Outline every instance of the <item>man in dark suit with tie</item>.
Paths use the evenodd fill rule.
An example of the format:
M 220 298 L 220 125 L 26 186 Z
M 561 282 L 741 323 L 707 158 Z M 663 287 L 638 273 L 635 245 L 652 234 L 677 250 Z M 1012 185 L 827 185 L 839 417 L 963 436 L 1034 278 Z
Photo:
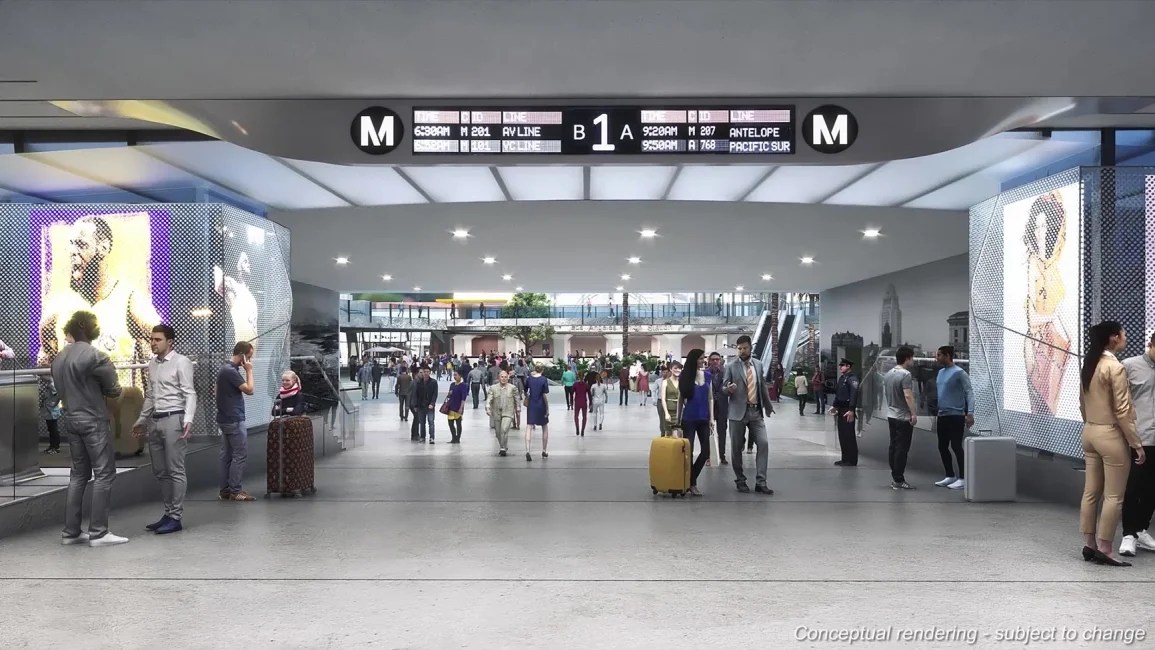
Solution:
M 731 438 L 731 459 L 738 491 L 746 493 L 750 491 L 744 471 L 742 451 L 748 431 L 757 446 L 755 492 L 760 494 L 773 495 L 773 490 L 766 485 L 769 453 L 767 435 L 764 418 L 775 412 L 769 401 L 762 365 L 758 360 L 751 358 L 752 350 L 751 337 L 744 335 L 737 340 L 738 358 L 725 365 L 723 380 L 724 389 L 729 399 L 728 415 Z

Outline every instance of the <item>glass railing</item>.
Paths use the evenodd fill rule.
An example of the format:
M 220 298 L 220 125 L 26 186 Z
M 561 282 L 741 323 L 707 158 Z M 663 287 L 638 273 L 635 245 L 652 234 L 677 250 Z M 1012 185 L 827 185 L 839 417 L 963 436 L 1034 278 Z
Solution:
M 627 311 L 618 306 L 552 306 L 526 310 L 498 307 L 436 307 L 406 303 L 372 304 L 367 301 L 341 301 L 339 316 L 343 327 L 476 328 L 526 322 L 609 327 L 621 324 L 627 312 L 630 323 L 655 326 L 753 324 L 765 309 L 762 302 L 728 304 L 684 303 L 630 305 Z

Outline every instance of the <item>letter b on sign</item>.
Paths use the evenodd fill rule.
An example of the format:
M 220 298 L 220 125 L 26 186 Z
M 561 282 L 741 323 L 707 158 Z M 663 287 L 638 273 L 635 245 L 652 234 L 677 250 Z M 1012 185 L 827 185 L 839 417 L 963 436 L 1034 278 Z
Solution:
M 820 153 L 829 154 L 839 153 L 849 148 L 856 140 L 858 133 L 858 126 L 856 118 L 844 108 L 832 105 L 824 105 L 813 110 L 805 118 L 802 125 L 803 137 L 809 146 Z
M 351 124 L 351 135 L 354 143 L 362 152 L 372 155 L 383 155 L 392 152 L 402 141 L 404 133 L 404 127 L 399 116 L 392 111 L 384 107 L 374 106 L 365 109 L 358 113 Z

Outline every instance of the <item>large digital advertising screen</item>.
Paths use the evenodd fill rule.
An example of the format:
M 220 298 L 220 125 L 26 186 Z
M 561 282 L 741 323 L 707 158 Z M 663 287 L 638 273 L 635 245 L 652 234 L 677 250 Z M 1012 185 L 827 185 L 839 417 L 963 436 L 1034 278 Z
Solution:
M 117 362 L 140 362 L 151 357 L 149 338 L 152 327 L 168 320 L 170 301 L 170 214 L 162 210 L 132 212 L 47 208 L 29 210 L 32 244 L 30 330 L 30 358 L 42 363 L 48 361 L 66 344 L 63 327 L 74 311 L 87 310 L 97 315 L 101 334 L 93 344 Z
M 1079 421 L 1079 367 L 1081 310 L 1080 271 L 1080 239 L 1082 230 L 1079 183 L 1074 183 L 1054 190 L 1005 205 L 1003 209 L 1003 399 L 1005 410 Z

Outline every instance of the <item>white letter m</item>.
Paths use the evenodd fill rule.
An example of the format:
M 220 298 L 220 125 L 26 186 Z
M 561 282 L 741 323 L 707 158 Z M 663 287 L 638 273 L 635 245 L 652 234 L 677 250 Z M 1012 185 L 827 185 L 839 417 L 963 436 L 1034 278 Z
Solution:
M 364 147 L 368 147 L 371 140 L 373 146 L 380 147 L 384 141 L 384 146 L 394 147 L 394 121 L 392 116 L 385 116 L 379 129 L 374 127 L 370 116 L 365 115 L 360 117 L 360 144 Z
M 848 143 L 848 116 L 844 114 L 839 115 L 835 118 L 833 130 L 829 128 L 824 117 L 820 115 L 814 115 L 812 141 L 815 145 L 827 144 L 832 146 L 837 138 L 838 144 L 845 145 Z

